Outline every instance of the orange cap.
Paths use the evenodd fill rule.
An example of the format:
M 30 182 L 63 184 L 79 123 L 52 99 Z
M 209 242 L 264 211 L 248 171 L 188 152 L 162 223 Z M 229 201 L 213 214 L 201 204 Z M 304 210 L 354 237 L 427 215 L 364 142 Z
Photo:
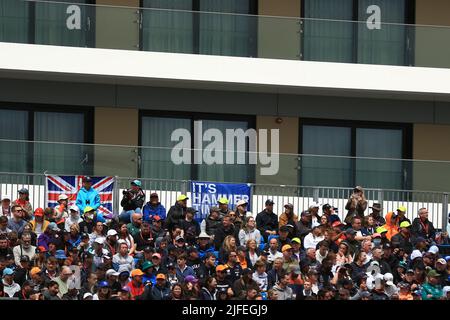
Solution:
M 227 266 L 223 265 L 218 265 L 216 268 L 216 272 L 219 271 L 223 271 L 227 269 Z
M 292 246 L 288 244 L 284 245 L 282 248 L 282 252 L 286 251 L 287 250 L 292 249 Z
M 145 274 L 141 271 L 143 270 L 138 269 L 134 269 L 133 271 L 132 269 L 131 276 L 131 277 L 140 276 L 144 275 Z
M 38 267 L 33 267 L 30 271 L 30 276 L 32 276 L 41 272 L 41 269 Z
M 158 275 L 157 273 L 156 279 L 164 279 L 165 281 L 166 277 L 164 274 L 160 273 Z

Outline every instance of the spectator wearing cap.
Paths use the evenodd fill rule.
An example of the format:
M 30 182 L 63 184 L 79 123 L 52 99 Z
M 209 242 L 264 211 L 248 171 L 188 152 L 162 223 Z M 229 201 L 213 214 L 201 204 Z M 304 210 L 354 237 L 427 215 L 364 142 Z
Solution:
M 14 259 L 17 266 L 21 266 L 20 260 L 22 256 L 26 256 L 28 257 L 30 261 L 34 260 L 36 252 L 36 247 L 32 245 L 31 244 L 31 234 L 29 233 L 23 233 L 21 237 L 21 241 L 19 245 L 15 246 L 13 249 Z
M 69 232 L 70 232 L 70 227 L 74 224 L 80 224 L 83 220 L 80 216 L 78 207 L 74 205 L 69 207 L 69 212 L 68 216 L 65 220 L 65 222 L 64 229 Z
M 287 244 L 283 246 L 281 250 L 283 255 L 283 262 L 284 260 L 283 266 L 283 270 L 288 273 L 290 273 L 294 270 L 299 269 L 299 264 L 297 260 L 293 258 L 293 249 L 291 245 Z
M 119 281 L 118 283 L 119 272 L 114 270 L 115 269 L 108 269 L 105 274 L 106 280 L 107 281 L 110 288 L 111 288 L 112 294 L 116 294 L 120 291 L 121 287 Z
M 381 213 L 382 213 L 382 207 L 380 203 L 372 203 L 374 204 L 370 207 L 369 208 L 371 209 L 371 213 L 369 214 L 374 220 L 375 227 L 379 227 L 384 225 L 386 224 L 386 220 L 383 217 Z
M 284 211 L 280 216 L 279 219 L 279 227 L 289 224 L 293 225 L 297 224 L 298 220 L 298 216 L 294 213 L 294 208 L 293 204 L 289 203 L 288 203 L 284 205 L 285 210 Z
M 186 264 L 193 269 L 195 274 L 197 274 L 201 264 L 202 264 L 202 260 L 199 258 L 199 254 L 195 246 L 189 246 L 186 250 L 187 255 L 187 259 Z
M 405 282 L 402 282 L 398 284 L 399 292 L 398 291 L 399 300 L 412 300 L 414 299 L 410 289 L 410 285 L 409 284 Z
M 239 239 L 239 231 L 233 224 L 229 215 L 228 215 L 223 218 L 222 223 L 216 230 L 215 234 L 214 235 L 214 245 L 216 250 L 220 250 L 221 247 L 224 241 L 227 236 L 232 236 L 236 239 Z
M 95 212 L 100 206 L 100 197 L 98 191 L 92 187 L 92 182 L 93 182 L 91 177 L 85 176 L 82 181 L 83 186 L 77 194 L 76 204 L 80 211 L 84 213 L 87 206 L 91 207 Z
M 439 284 L 443 285 L 442 286 L 450 284 L 449 283 L 449 274 L 447 274 L 447 263 L 445 259 L 444 258 L 440 258 L 436 260 L 435 265 L 435 269 L 440 275 L 440 279 Z
M 320 227 L 316 226 L 315 226 L 310 233 L 306 236 L 305 237 L 303 242 L 304 244 L 304 249 L 313 248 L 315 249 L 320 241 L 324 240 L 324 236 L 322 235 L 322 231 Z
M 29 200 L 29 193 L 28 189 L 24 188 L 23 188 L 18 191 L 19 197 L 19 198 L 12 202 L 10 206 L 19 206 L 23 209 L 23 213 L 22 218 L 27 221 L 31 220 L 33 216 L 33 209 L 31 204 Z
M 150 287 L 146 287 L 147 295 L 150 294 L 150 297 L 145 297 L 146 293 L 143 294 L 145 300 L 154 300 L 158 301 L 163 300 L 168 300 L 170 296 L 171 292 L 170 284 L 167 282 L 165 274 L 160 273 L 156 275 L 156 283 L 154 286 Z
M 222 220 L 220 214 L 220 210 L 218 207 L 214 206 L 210 208 L 210 213 L 206 219 L 206 226 L 205 230 L 208 235 L 213 236 L 222 223 Z
M 124 241 L 120 241 L 119 239 L 119 252 L 114 255 L 112 260 L 113 264 L 113 268 L 117 271 L 121 266 L 125 266 L 130 272 L 135 267 L 135 263 L 133 257 L 129 255 L 129 249 L 128 244 Z
M 40 246 L 44 247 L 48 251 L 50 242 L 55 241 L 57 237 L 60 230 L 55 222 L 52 222 L 47 225 L 47 227 L 44 231 L 38 238 L 37 244 L 39 248 Z
M 257 214 L 256 221 L 256 225 L 261 234 L 264 238 L 266 243 L 268 239 L 268 236 L 272 235 L 276 235 L 279 228 L 278 221 L 278 217 L 273 211 L 273 207 L 274 203 L 271 199 L 265 200 L 265 209 Z
M 145 289 L 143 282 L 143 277 L 144 273 L 139 269 L 133 269 L 130 274 L 132 280 L 126 285 L 129 287 L 132 300 L 136 300 L 135 299 L 143 294 Z
M 320 205 L 318 202 L 314 201 L 315 202 L 311 203 L 308 209 L 308 211 L 311 215 L 311 219 L 312 227 L 321 225 L 320 224 L 321 218 L 319 214 L 319 211 Z
M 386 243 L 382 245 L 383 253 L 383 255 L 381 260 L 389 265 L 390 269 L 394 272 L 394 277 L 395 275 L 395 271 L 398 265 L 400 260 L 399 259 L 393 252 L 392 246 L 390 243 Z
M 198 211 L 192 207 L 188 207 L 186 210 L 185 218 L 181 222 L 180 226 L 182 230 L 182 234 L 181 234 L 186 241 L 188 245 L 195 245 L 197 237 L 198 237 L 201 231 L 199 222 L 195 220 L 194 219 L 195 215 Z
M 250 216 L 246 218 L 245 225 L 239 232 L 239 239 L 240 245 L 244 245 L 243 246 L 247 244 L 248 240 L 255 240 L 257 244 L 258 247 L 261 242 L 261 235 L 260 231 L 256 228 L 256 223 L 255 219 L 251 216 Z
M 236 220 L 241 222 L 241 225 L 237 227 L 239 227 L 239 229 L 245 227 L 246 218 L 249 216 L 252 216 L 252 213 L 247 211 L 248 203 L 246 200 L 241 200 L 236 203 Z
M 165 236 L 166 235 L 166 231 L 163 228 L 163 220 L 158 216 L 154 216 L 151 222 L 151 230 L 155 243 L 159 243 Z
M 421 292 L 422 292 L 422 300 L 439 300 L 442 298 L 443 294 L 442 287 L 439 283 L 440 279 L 440 274 L 435 271 L 437 270 L 431 269 L 427 274 L 427 283 L 423 284 Z
M 330 226 L 331 225 L 335 222 L 338 221 L 340 222 L 341 221 L 338 215 L 336 214 L 335 213 L 337 209 L 338 208 L 335 208 L 329 204 L 327 203 L 322 206 L 322 210 L 323 216 L 326 216 Z
M 348 248 L 348 251 L 351 256 L 354 256 L 356 252 L 360 250 L 361 244 L 360 242 L 355 239 L 355 237 L 357 233 L 353 228 L 348 228 L 350 229 L 345 230 L 345 238 L 341 243 L 343 242 L 347 244 Z
M 38 236 L 42 233 L 44 232 L 50 222 L 44 219 L 44 210 L 41 208 L 37 208 L 34 213 L 34 219 L 30 222 L 32 226 L 32 231 Z
M 10 268 L 4 268 L 3 271 L 2 278 L 3 290 L 6 295 L 10 297 L 14 297 L 15 294 L 21 290 L 21 287 L 15 282 L 14 281 L 14 271 Z
M 17 205 L 13 204 L 11 208 L 12 214 L 12 216 L 10 220 L 9 218 L 8 224 L 8 228 L 12 231 L 18 233 L 16 234 L 20 234 L 22 233 L 24 228 L 27 223 L 25 219 L 24 218 L 24 209 L 19 205 Z
M 25 255 L 24 255 L 20 257 L 20 264 L 15 268 L 14 273 L 15 271 L 14 277 L 14 281 L 21 286 L 22 286 L 24 282 L 31 279 L 29 272 L 31 266 L 29 257 Z
M 58 205 L 54 207 L 55 215 L 55 222 L 59 225 L 60 223 L 64 223 L 65 219 L 68 218 L 69 214 L 68 196 L 65 194 L 60 194 L 58 197 Z
M 231 210 L 229 208 L 229 201 L 227 198 L 223 197 L 220 197 L 217 202 L 219 215 L 219 220 L 222 220 L 224 216 L 228 215 L 229 214 Z
M 214 251 L 214 247 L 212 243 L 211 242 L 211 237 L 205 232 L 201 232 L 198 238 L 196 246 L 197 249 L 199 254 L 199 258 L 202 259 L 209 253 L 213 253 Z
M 0 216 L 4 216 L 8 218 L 8 220 L 11 216 L 11 197 L 7 195 L 3 195 L 1 198 L 1 211 Z
M 388 231 L 386 235 L 387 239 L 391 242 L 392 237 L 397 234 L 401 223 L 405 221 L 409 222 L 411 225 L 411 221 L 406 217 L 406 207 L 402 206 L 399 206 L 396 211 L 397 212 L 388 212 L 385 217 L 386 223 L 383 227 L 387 229 Z
M 164 206 L 159 202 L 159 197 L 157 193 L 151 193 L 150 196 L 150 201 L 149 201 L 144 205 L 143 210 L 143 217 L 144 221 L 149 221 L 149 222 L 153 221 L 156 217 L 159 217 L 159 220 L 165 220 L 166 218 L 166 210 Z
M 432 222 L 428 220 L 428 211 L 425 207 L 418 210 L 418 216 L 413 221 L 411 229 L 411 234 L 413 238 L 422 237 L 426 239 L 428 243 L 435 241 L 436 231 Z
M 312 228 L 312 216 L 310 212 L 308 211 L 303 211 L 300 216 L 300 220 L 297 224 L 297 228 L 300 239 L 303 240 L 305 236 L 311 232 Z
M 167 217 L 165 221 L 165 228 L 171 231 L 175 225 L 180 225 L 184 218 L 186 213 L 187 207 L 187 200 L 189 199 L 186 195 L 182 194 L 177 197 L 177 201 L 176 202 L 169 210 L 167 214 Z
M 280 227 L 279 232 L 279 237 L 277 238 L 278 244 L 278 248 L 281 252 L 281 249 L 284 245 L 292 243 L 291 242 L 290 237 L 289 239 L 291 228 L 287 225 L 284 226 Z
M 124 208 L 123 209 L 119 216 L 119 221 L 129 223 L 130 221 L 131 214 L 135 212 L 137 213 L 141 213 L 142 207 L 145 202 L 145 194 L 141 187 L 142 185 L 140 180 L 135 180 L 130 183 L 130 188 L 122 191 L 123 195 L 120 205 Z
M 411 239 L 411 226 L 410 222 L 406 221 L 404 221 L 400 223 L 399 233 L 398 233 L 392 237 L 391 241 L 394 248 L 400 248 L 404 249 L 405 253 L 409 254 L 413 251 L 413 247 Z
M 367 207 L 367 201 L 364 194 L 363 188 L 360 186 L 356 186 L 353 190 L 353 191 L 348 200 L 346 204 L 345 209 L 348 210 L 347 214 L 344 220 L 345 223 L 350 224 L 351 224 L 351 221 L 354 216 L 359 216 L 362 220 L 364 217 L 364 213 Z
M 106 239 L 104 243 L 104 248 L 109 252 L 107 253 L 111 256 L 113 256 L 117 253 L 118 245 L 118 234 L 116 230 L 115 229 L 111 229 L 109 230 L 108 230 L 106 235 Z
M 246 269 L 243 269 L 241 277 L 234 282 L 233 285 L 233 291 L 237 299 L 242 300 L 244 299 L 247 293 L 247 291 L 252 289 L 257 291 L 259 293 L 260 291 L 258 283 L 254 280 L 253 279 L 253 270 L 249 268 L 244 268 Z

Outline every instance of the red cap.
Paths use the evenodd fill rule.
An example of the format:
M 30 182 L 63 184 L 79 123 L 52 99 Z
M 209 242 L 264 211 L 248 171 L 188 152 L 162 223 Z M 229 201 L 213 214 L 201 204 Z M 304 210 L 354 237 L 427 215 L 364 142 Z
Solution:
M 38 248 L 39 252 L 47 252 L 47 249 L 43 246 L 39 246 Z
M 40 216 L 40 217 L 44 216 L 44 210 L 42 208 L 38 208 L 34 211 L 34 215 L 36 216 Z
M 161 217 L 157 215 L 155 215 L 154 217 L 153 215 L 153 220 L 158 221 L 162 220 L 161 219 Z

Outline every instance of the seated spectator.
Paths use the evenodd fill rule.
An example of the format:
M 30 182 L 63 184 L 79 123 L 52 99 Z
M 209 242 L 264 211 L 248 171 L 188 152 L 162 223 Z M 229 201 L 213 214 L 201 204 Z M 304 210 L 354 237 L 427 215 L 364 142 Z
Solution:
M 93 230 L 89 235 L 89 245 L 92 246 L 92 245 L 97 238 L 103 238 L 105 237 L 104 232 L 104 224 L 101 222 L 99 222 L 97 221 Z
M 145 194 L 141 187 L 142 187 L 141 180 L 135 180 L 130 183 L 130 188 L 122 191 L 123 196 L 120 204 L 123 208 L 123 210 L 118 217 L 121 222 L 131 223 L 131 214 L 136 213 L 140 213 L 143 205 L 145 201 Z
M 293 298 L 293 290 L 288 286 L 289 282 L 289 275 L 287 274 L 283 274 L 277 284 L 273 287 L 273 291 L 277 293 L 278 300 L 292 300 Z
M 259 253 L 258 255 L 259 250 L 257 246 L 257 244 L 256 240 L 251 239 L 247 241 L 246 248 L 246 255 L 247 267 L 252 268 L 253 268 L 254 265 L 259 258 Z
M 211 241 L 211 240 L 210 236 L 206 233 L 205 232 L 201 232 L 198 238 L 196 247 L 198 251 L 200 259 L 204 259 L 205 255 L 209 253 L 213 253 L 214 251 L 214 247 Z
M 187 196 L 182 194 L 182 195 L 178 196 L 175 205 L 174 205 L 169 209 L 165 222 L 165 229 L 169 230 L 169 232 L 172 231 L 173 227 L 176 225 L 180 225 L 182 220 L 184 219 L 187 207 L 187 200 L 189 199 Z
M 11 218 L 11 197 L 8 195 L 2 195 L 1 200 L 1 208 L 0 217 L 4 216 L 5 217 L 8 219 Z
M 229 216 L 225 216 L 222 221 L 222 225 L 217 228 L 214 237 L 214 245 L 216 250 L 220 250 L 224 241 L 227 236 L 232 236 L 236 239 L 238 239 L 238 235 L 239 231 L 232 223 L 231 219 Z
M 60 230 L 56 224 L 57 223 L 51 222 L 44 231 L 38 238 L 38 244 L 37 242 L 38 247 L 43 247 L 47 250 L 49 249 L 49 245 L 51 241 L 56 241 L 54 240 L 58 237 L 58 233 Z
M 181 254 L 177 257 L 176 274 L 179 279 L 183 279 L 187 277 L 188 276 L 195 276 L 195 272 L 194 271 L 191 267 L 186 264 L 187 260 L 187 257 L 185 253 Z
M 83 220 L 80 216 L 78 207 L 76 206 L 70 206 L 69 208 L 69 212 L 68 216 L 65 220 L 65 226 L 64 228 L 65 230 L 70 232 L 70 227 L 75 224 L 80 224 Z M 36 217 L 36 212 L 35 215 Z
M 186 209 L 185 219 L 181 221 L 180 227 L 182 228 L 182 234 L 181 234 L 186 241 L 188 245 L 194 245 L 196 241 L 197 237 L 200 233 L 201 232 L 200 225 L 194 218 L 195 214 L 199 211 L 191 207 L 190 207 Z
M 293 211 L 294 206 L 290 203 L 284 205 L 285 211 L 280 215 L 279 220 L 279 227 L 289 224 L 295 225 L 298 221 L 298 217 Z
M 297 224 L 297 229 L 301 240 L 304 241 L 304 237 L 311 232 L 312 228 L 312 216 L 310 212 L 308 211 L 303 211 L 300 218 L 299 222 Z
M 143 220 L 146 221 L 151 222 L 157 217 L 159 217 L 159 220 L 163 220 L 163 222 L 166 218 L 166 210 L 164 206 L 159 202 L 159 198 L 157 193 L 151 193 L 150 197 L 150 201 L 147 202 L 143 208 Z
M 324 240 L 324 236 L 322 235 L 322 231 L 320 227 L 317 226 L 312 229 L 312 231 L 306 236 L 305 237 L 303 242 L 304 244 L 304 248 L 306 249 L 313 248 L 315 249 L 317 245 L 320 241 Z
M 250 216 L 248 218 L 247 216 L 245 223 L 245 227 L 240 230 L 239 233 L 239 239 L 240 245 L 244 246 L 247 244 L 248 240 L 255 240 L 258 247 L 261 241 L 261 236 L 260 232 L 256 227 L 256 222 L 254 218 Z
M 113 264 L 114 270 L 118 271 L 121 266 L 126 266 L 127 270 L 131 272 L 134 268 L 135 263 L 133 257 L 129 255 L 129 248 L 127 242 L 119 240 L 119 252 L 114 255 L 112 260 Z
M 132 301 L 136 299 L 144 293 L 144 289 L 145 289 L 144 285 L 142 281 L 144 273 L 139 269 L 135 269 L 130 272 L 131 277 L 131 281 L 126 284 L 130 291 Z
M 289 237 L 290 230 L 288 226 L 286 225 L 279 228 L 279 237 L 277 238 L 278 244 L 278 250 L 281 251 L 282 247 L 287 244 L 290 244 L 291 242 L 290 238 Z
M 30 222 L 32 226 L 32 231 L 36 233 L 37 237 L 38 236 L 45 231 L 44 230 L 48 227 L 49 221 L 45 220 L 44 217 L 44 210 L 41 208 L 37 208 L 34 213 L 34 219 Z
M 254 280 L 253 279 L 253 273 L 252 269 L 248 268 L 244 268 L 242 272 L 242 276 L 233 283 L 233 288 L 234 296 L 238 299 L 240 300 L 245 299 L 248 290 L 253 289 L 257 291 L 258 294 L 259 292 L 259 287 L 258 283 Z
M 133 236 L 131 235 L 129 231 L 126 223 L 122 222 L 120 224 L 119 222 L 118 233 L 118 240 L 122 240 L 126 242 L 130 250 L 129 253 L 130 255 L 134 255 L 134 253 L 136 249 L 136 244 L 135 244 Z
M 11 208 L 12 210 L 14 206 L 20 206 L 23 210 L 22 214 L 22 218 L 26 221 L 30 221 L 32 219 L 33 215 L 33 209 L 31 204 L 29 200 L 29 193 L 28 189 L 24 188 L 23 188 L 18 191 L 19 195 L 19 198 L 11 203 Z M 13 229 L 13 231 L 20 233 L 19 231 Z
M 26 219 L 24 218 L 25 216 L 24 209 L 19 205 L 14 204 L 14 201 L 13 204 L 11 208 L 12 214 L 12 215 L 11 219 L 9 219 L 7 228 L 8 227 L 11 231 L 18 233 L 16 234 L 20 234 L 22 233 L 24 228 L 27 223 Z
M 213 277 L 208 277 L 205 281 L 203 286 L 201 290 L 201 300 L 217 300 L 217 280 Z
M 436 233 L 433 223 L 428 220 L 428 211 L 425 207 L 418 210 L 418 217 L 414 219 L 412 224 L 411 231 L 411 236 L 415 238 L 419 237 L 423 237 L 430 244 L 435 241 Z
M 380 227 L 386 224 L 386 220 L 383 218 L 381 214 L 382 210 L 381 204 L 377 203 L 375 203 L 371 206 L 373 207 L 368 207 L 373 211 L 368 215 L 371 216 L 374 220 L 374 224 L 376 228 Z
M 404 221 L 401 223 L 399 228 L 400 232 L 396 234 L 392 237 L 392 244 L 393 248 L 403 248 L 407 254 L 410 254 L 413 250 L 413 246 L 411 240 L 411 225 L 408 221 Z
M 29 260 L 32 261 L 34 260 L 36 252 L 36 247 L 31 245 L 31 235 L 28 233 L 23 233 L 21 239 L 21 243 L 13 248 L 14 259 L 17 266 L 20 266 L 20 258 L 23 256 L 28 256 Z
M 222 221 L 220 218 L 220 211 L 218 207 L 214 206 L 210 208 L 210 213 L 206 219 L 206 230 L 205 228 L 206 233 L 210 236 L 214 236 L 214 235 L 216 231 L 222 223 Z
M 256 225 L 261 234 L 264 238 L 267 243 L 268 236 L 272 235 L 276 235 L 279 228 L 278 221 L 278 217 L 273 211 L 273 207 L 274 203 L 271 199 L 265 200 L 265 209 L 256 215 Z
M 339 222 L 341 221 L 339 217 L 335 212 L 337 212 L 337 208 L 332 207 L 330 204 L 325 204 L 322 206 L 322 210 L 323 214 L 322 217 L 326 216 L 328 223 L 328 225 L 331 226 L 334 222 L 338 221 Z

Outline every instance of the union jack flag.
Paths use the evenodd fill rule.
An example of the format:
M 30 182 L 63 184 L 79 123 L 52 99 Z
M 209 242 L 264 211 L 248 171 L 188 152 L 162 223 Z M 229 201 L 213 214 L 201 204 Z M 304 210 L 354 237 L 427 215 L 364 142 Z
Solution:
M 47 189 L 46 191 L 47 203 L 49 207 L 54 207 L 58 205 L 58 199 L 59 195 L 64 194 L 68 196 L 68 206 L 75 205 L 78 191 L 82 188 L 82 181 L 84 176 L 79 175 L 73 176 L 68 176 L 46 175 L 46 181 Z M 115 180 L 114 177 L 92 177 L 92 187 L 99 192 L 101 206 L 97 209 L 106 217 L 112 217 L 113 213 L 112 203 L 113 205 L 113 192 Z

